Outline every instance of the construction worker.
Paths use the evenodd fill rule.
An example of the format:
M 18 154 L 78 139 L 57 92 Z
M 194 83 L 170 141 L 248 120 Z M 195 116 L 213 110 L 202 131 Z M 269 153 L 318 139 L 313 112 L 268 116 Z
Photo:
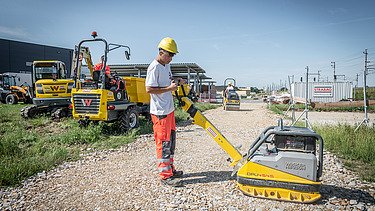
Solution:
M 110 89 L 114 87 L 112 86 L 115 86 L 117 82 L 114 78 L 111 77 L 110 71 L 110 67 L 107 65 L 106 64 L 105 71 L 105 77 L 107 78 L 106 85 L 105 84 L 106 89 Z M 98 81 L 100 76 L 100 71 L 102 70 L 104 63 L 104 55 L 102 55 L 99 62 L 98 63 L 94 65 L 93 69 L 94 73 L 93 71 L 94 78 L 93 79 L 94 81 Z
M 159 51 L 157 56 L 148 67 L 146 79 L 146 92 L 151 94 L 150 111 L 153 124 L 154 138 L 156 143 L 157 165 L 162 184 L 170 185 L 175 187 L 182 186 L 182 182 L 179 178 L 183 175 L 183 171 L 176 171 L 173 163 L 174 161 L 174 154 L 176 143 L 176 129 L 174 111 L 174 104 L 172 92 L 177 90 L 178 86 L 178 81 L 185 82 L 180 78 L 173 78 L 170 67 L 170 63 L 174 55 L 178 52 L 176 43 L 170 36 L 162 39 L 158 46 Z
M 229 82 L 228 85 L 225 90 L 225 95 L 224 93 L 225 96 L 224 97 L 228 96 L 229 90 L 234 90 L 234 88 L 231 82 Z
M 104 63 L 104 55 L 102 55 L 98 63 L 94 65 L 93 69 L 94 71 L 94 75 L 98 75 L 95 77 L 99 77 L 100 73 L 101 69 L 102 70 Z M 108 78 L 110 78 L 110 69 L 108 65 L 106 65 L 105 69 L 105 73 Z

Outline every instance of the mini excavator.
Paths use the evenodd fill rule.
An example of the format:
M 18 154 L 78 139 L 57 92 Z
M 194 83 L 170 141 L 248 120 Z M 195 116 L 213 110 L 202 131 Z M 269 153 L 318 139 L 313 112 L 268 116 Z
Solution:
M 260 135 L 251 145 L 247 154 L 242 155 L 219 131 L 194 105 L 192 101 L 187 97 L 186 93 L 189 88 L 186 84 L 180 86 L 174 94 L 183 110 L 187 112 L 193 119 L 193 123 L 202 127 L 219 145 L 230 157 L 231 162 L 230 166 L 234 167 L 233 175 L 237 174 L 237 184 L 239 189 L 246 195 L 263 198 L 302 203 L 313 203 L 321 198 L 320 192 L 323 164 L 323 141 L 322 137 L 310 129 L 301 127 L 291 126 L 284 126 L 281 118 L 277 126 L 272 126 L 265 129 Z

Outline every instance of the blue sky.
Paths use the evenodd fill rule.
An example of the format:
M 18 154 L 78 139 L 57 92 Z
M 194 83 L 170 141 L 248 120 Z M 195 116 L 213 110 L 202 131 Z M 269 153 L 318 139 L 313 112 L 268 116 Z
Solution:
M 70 1 L 40 1 L 0 0 L 0 38 L 16 40 L 68 48 L 73 48 L 81 39 L 90 38 L 90 33 L 94 30 L 109 42 L 125 44 L 131 47 L 131 61 L 125 61 L 121 53 L 113 53 L 109 59 L 109 64 L 134 63 L 150 63 L 156 55 L 158 42 L 165 36 L 173 37 L 177 42 L 180 53 L 174 58 L 173 62 L 195 62 L 207 71 L 206 75 L 212 77 L 219 85 L 228 77 L 235 77 L 238 85 L 264 87 L 268 85 L 284 83 L 289 75 L 294 75 L 296 81 L 304 74 L 307 65 L 313 73 L 321 72 L 321 78 L 332 80 L 333 74 L 332 61 L 336 61 L 336 74 L 343 75 L 352 82 L 359 73 L 359 85 L 362 86 L 364 59 L 363 52 L 367 47 L 370 64 L 375 64 L 375 1 L 336 0 L 332 1 L 312 0 L 215 1 L 192 0 L 188 1 L 144 1 L 140 0 L 134 1 Z M 368 84 L 375 87 L 375 74 L 369 74 Z

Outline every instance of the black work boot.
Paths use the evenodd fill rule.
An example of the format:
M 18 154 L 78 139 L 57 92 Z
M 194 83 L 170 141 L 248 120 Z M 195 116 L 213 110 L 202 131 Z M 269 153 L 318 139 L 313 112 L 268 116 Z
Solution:
M 183 171 L 178 171 L 174 170 L 173 173 L 173 177 L 177 178 L 181 178 L 183 175 Z
M 182 180 L 179 179 L 173 176 L 171 177 L 170 177 L 166 179 L 162 179 L 161 182 L 162 184 L 167 185 L 174 187 L 182 187 L 183 185 L 183 184 Z

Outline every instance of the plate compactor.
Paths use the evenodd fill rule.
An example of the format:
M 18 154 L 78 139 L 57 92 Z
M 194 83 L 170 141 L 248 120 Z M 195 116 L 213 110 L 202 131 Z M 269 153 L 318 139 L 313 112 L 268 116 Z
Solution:
M 320 191 L 322 171 L 323 167 L 323 140 L 320 135 L 308 128 L 289 126 L 283 126 L 282 120 L 279 120 L 279 125 L 269 127 L 263 131 L 260 135 L 251 145 L 247 154 L 243 155 L 237 150 L 199 110 L 196 109 L 193 103 L 186 95 L 186 85 L 180 87 L 174 94 L 177 98 L 182 109 L 188 113 L 193 119 L 193 123 L 200 126 L 205 129 L 210 136 L 219 144 L 221 148 L 229 154 L 231 163 L 230 166 L 234 167 L 233 175 L 237 174 L 237 184 L 240 190 L 246 195 L 263 198 L 303 203 L 311 203 L 321 199 Z

